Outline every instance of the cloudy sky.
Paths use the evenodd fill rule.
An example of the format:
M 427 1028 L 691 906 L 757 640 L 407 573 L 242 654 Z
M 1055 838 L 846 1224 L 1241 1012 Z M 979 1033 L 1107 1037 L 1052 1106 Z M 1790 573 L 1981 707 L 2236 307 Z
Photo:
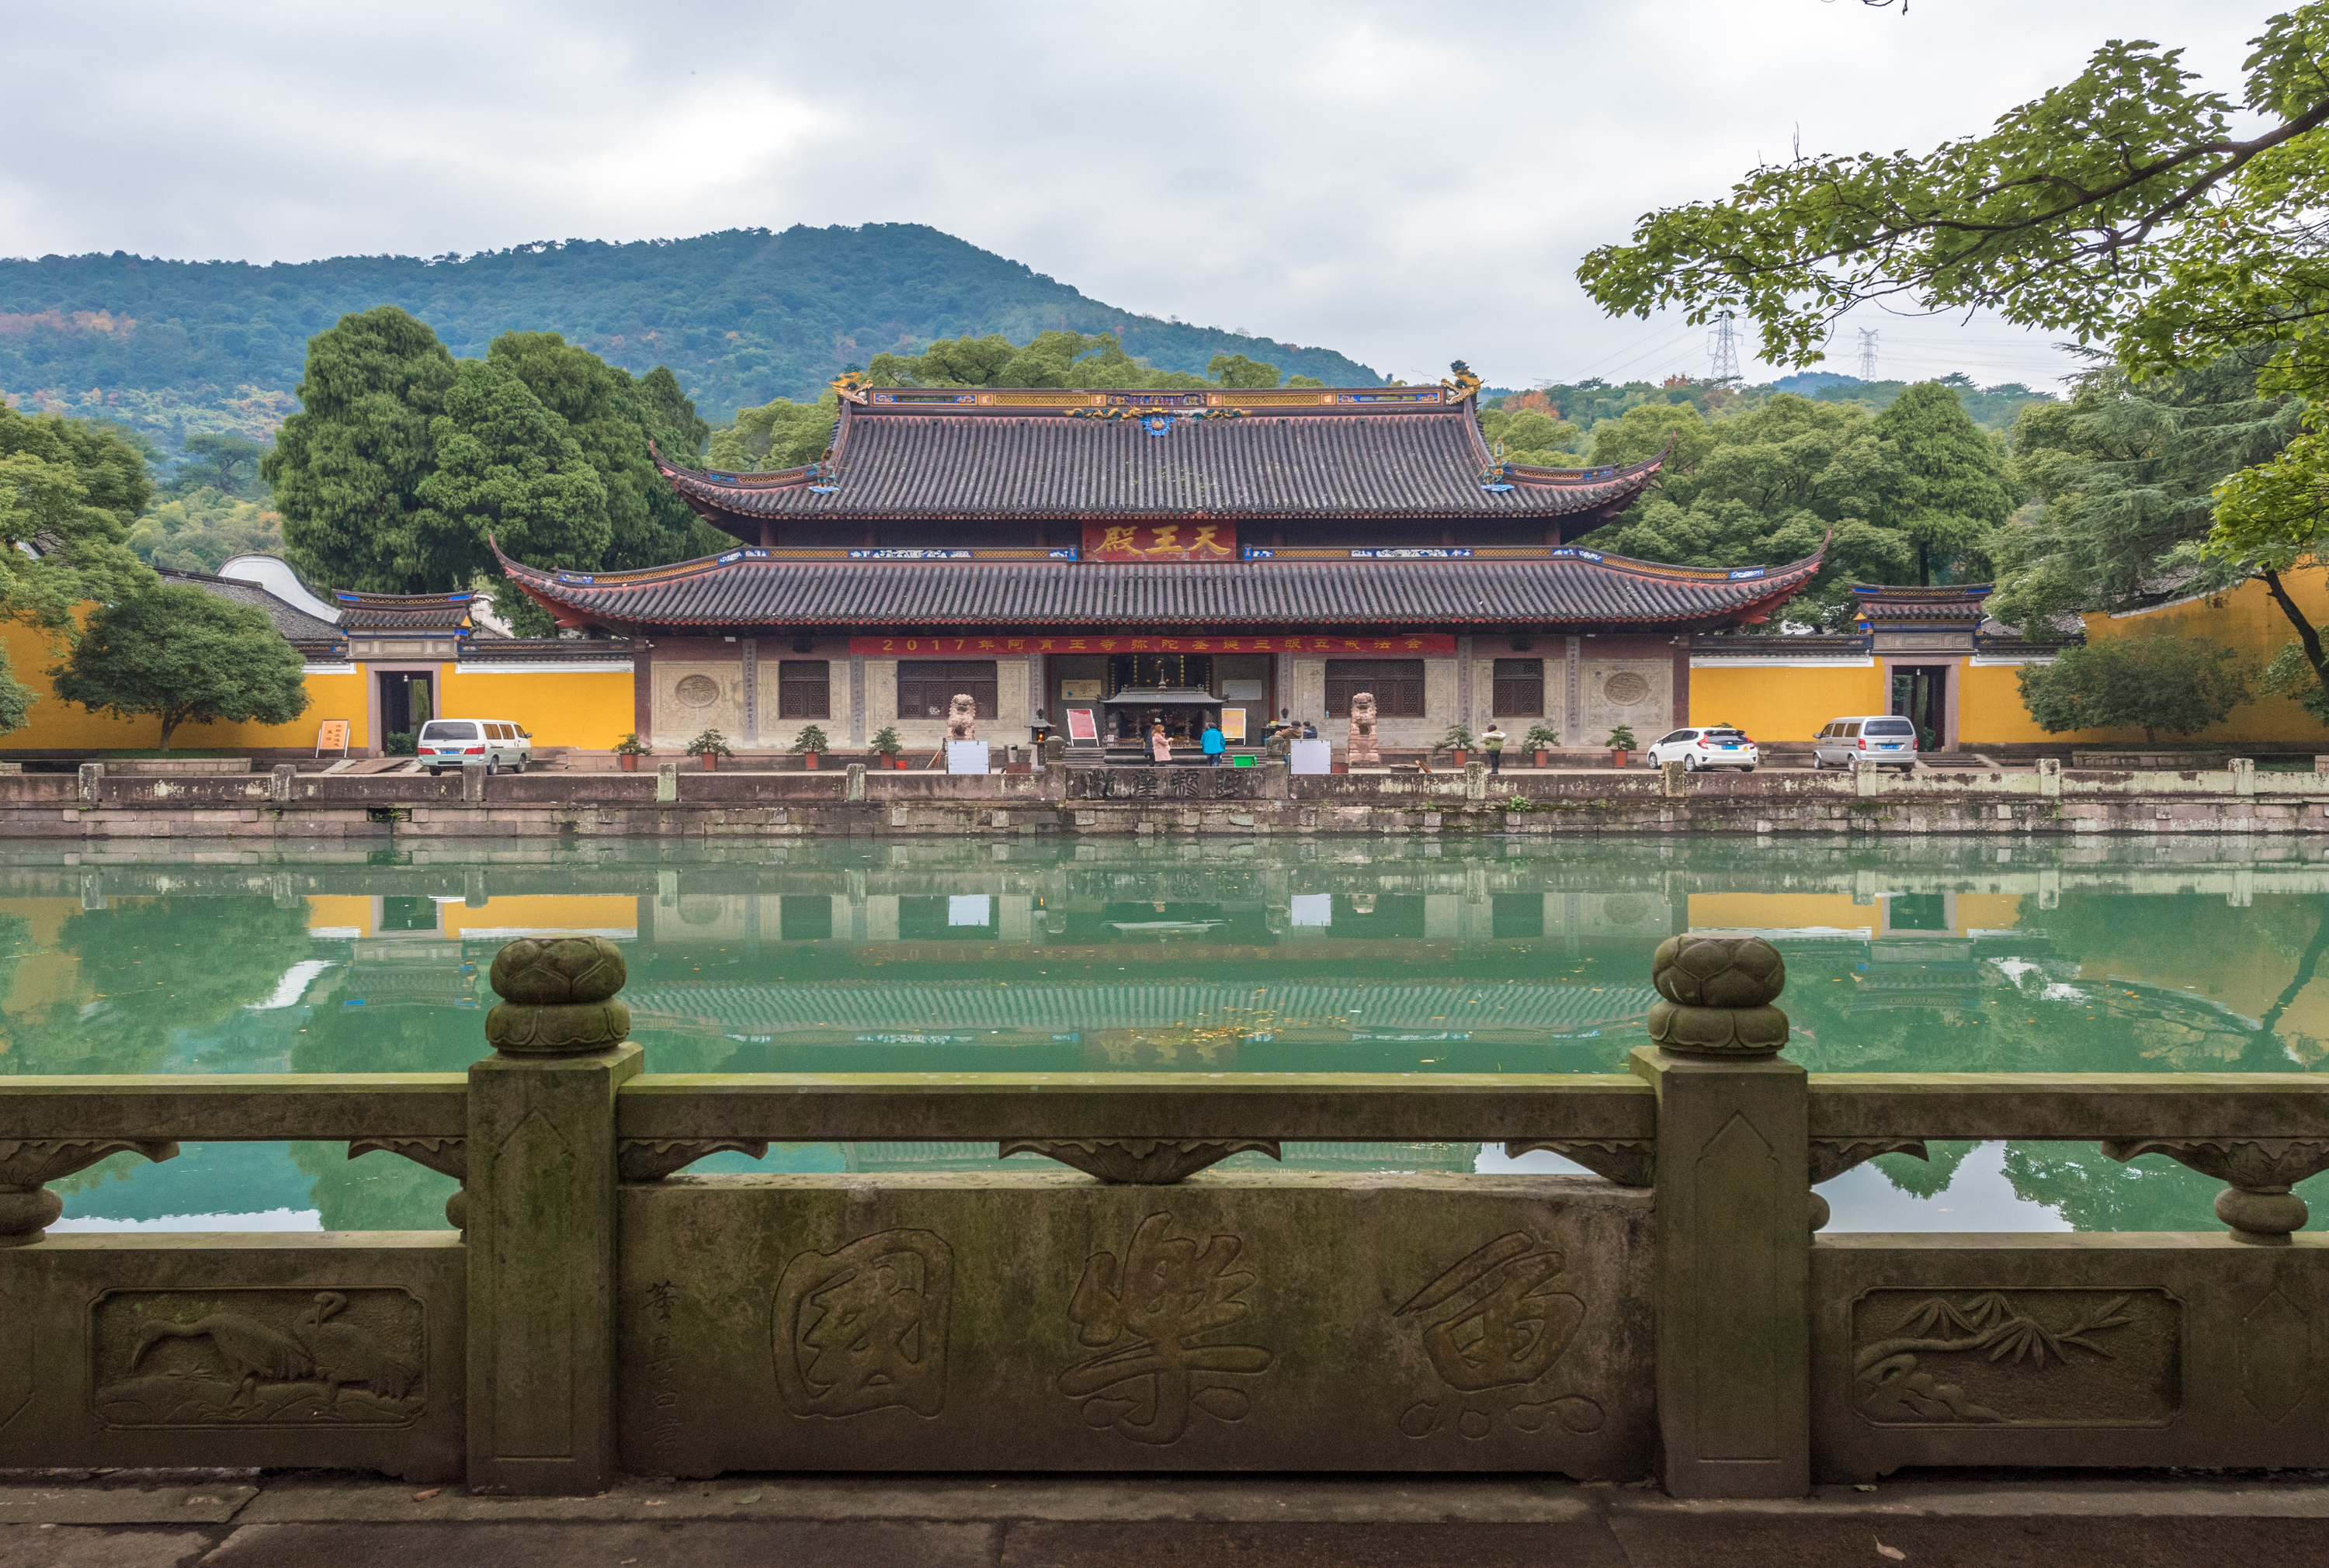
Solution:
M 1760 156 L 1924 146 L 1970 130 L 2076 72 L 2097 42 L 2130 34 L 2181 45 L 2208 81 L 2235 94 L 2243 42 L 2277 5 L 2260 0 L 1914 0 L 1907 15 L 1844 0 L 1558 0 L 1467 6 L 1345 0 L 1174 0 L 1167 5 L 865 0 L 853 4 L 480 0 L 344 3 L 0 3 L 0 89 L 12 133 L 0 169 L 0 255 L 124 250 L 186 258 L 305 259 L 338 254 L 467 252 L 541 239 L 676 237 L 735 227 L 903 221 L 933 224 L 1124 307 L 1341 350 L 1390 372 L 1422 379 L 1462 355 L 1495 383 L 1704 372 L 1707 333 L 1674 321 L 1604 320 L 1573 281 L 1576 260 L 1654 208 L 1717 194 Z M 1874 317 L 1881 374 L 2047 381 L 2064 367 L 2048 343 L 1992 323 Z M 1849 330 L 1830 364 L 1853 369 Z

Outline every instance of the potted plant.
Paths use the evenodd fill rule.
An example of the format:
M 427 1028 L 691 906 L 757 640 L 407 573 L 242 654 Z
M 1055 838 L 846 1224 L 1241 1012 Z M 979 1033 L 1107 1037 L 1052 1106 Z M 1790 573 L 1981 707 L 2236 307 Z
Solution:
M 794 738 L 787 750 L 803 756 L 805 770 L 813 771 L 819 769 L 821 756 L 830 747 L 827 739 L 820 727 L 811 724 L 805 727 Z
M 1542 768 L 1548 766 L 1550 751 L 1560 745 L 1561 737 L 1557 729 L 1546 724 L 1537 724 L 1530 729 L 1524 738 L 1524 746 L 1532 752 L 1534 766 Z
M 688 742 L 684 748 L 687 755 L 699 757 L 703 771 L 716 771 L 718 757 L 732 758 L 733 754 L 721 733 L 714 729 L 707 729 Z
M 1444 751 L 1451 754 L 1452 765 L 1460 768 L 1466 765 L 1469 751 L 1477 745 L 1476 739 L 1465 725 L 1457 724 L 1450 727 L 1444 737 L 1429 749 L 1434 756 Z
M 613 749 L 621 771 L 636 771 L 640 757 L 651 754 L 650 748 L 641 742 L 636 731 L 626 735 Z
M 1622 768 L 1627 765 L 1629 753 L 1636 744 L 1633 731 L 1627 726 L 1621 724 L 1613 728 L 1605 744 L 1611 749 L 1614 767 Z
M 902 744 L 894 725 L 886 725 L 872 736 L 870 742 L 870 748 L 878 759 L 875 765 L 877 768 L 904 769 L 905 765 L 901 757 Z

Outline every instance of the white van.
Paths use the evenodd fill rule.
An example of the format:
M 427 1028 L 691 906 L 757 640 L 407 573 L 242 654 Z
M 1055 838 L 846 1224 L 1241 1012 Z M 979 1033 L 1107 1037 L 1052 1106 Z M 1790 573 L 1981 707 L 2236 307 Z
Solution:
M 1814 770 L 1834 766 L 1847 768 L 1862 760 L 1897 768 L 1905 775 L 1912 771 L 1918 759 L 1919 745 L 1917 729 L 1911 719 L 1898 716 L 1854 716 L 1831 721 L 1814 740 Z
M 473 760 L 482 760 L 488 775 L 496 773 L 502 765 L 523 774 L 531 761 L 531 736 L 512 721 L 467 718 L 438 718 L 425 722 L 417 738 L 416 747 L 420 759 L 432 777 L 439 775 L 445 767 L 457 768 Z

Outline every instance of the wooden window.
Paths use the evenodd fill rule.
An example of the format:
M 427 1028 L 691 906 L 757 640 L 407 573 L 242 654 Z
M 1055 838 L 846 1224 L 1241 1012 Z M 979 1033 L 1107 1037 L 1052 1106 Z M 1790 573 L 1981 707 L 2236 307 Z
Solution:
M 778 717 L 783 719 L 831 718 L 829 662 L 825 661 L 782 661 L 779 664 L 778 696 Z
M 1491 711 L 1492 715 L 1536 718 L 1544 714 L 1543 660 L 1538 659 L 1498 659 L 1494 661 Z
M 1325 665 L 1325 700 L 1329 716 L 1347 717 L 1353 695 L 1369 691 L 1374 695 L 1380 718 L 1425 717 L 1424 661 L 1342 661 L 1329 660 Z
M 999 718 L 996 662 L 991 662 L 901 661 L 898 666 L 898 716 L 904 719 L 945 719 L 955 694 L 966 693 L 975 699 L 978 718 Z

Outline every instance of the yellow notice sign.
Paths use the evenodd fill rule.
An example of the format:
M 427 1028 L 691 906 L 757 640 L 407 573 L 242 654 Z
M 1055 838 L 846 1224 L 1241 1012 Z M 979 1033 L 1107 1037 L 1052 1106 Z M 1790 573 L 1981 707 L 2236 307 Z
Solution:
M 316 752 L 318 757 L 325 749 L 338 749 L 344 755 L 349 746 L 349 722 L 344 720 L 330 720 L 321 724 Z
M 1225 708 L 1221 709 L 1221 727 L 1225 741 L 1244 741 L 1247 737 L 1246 711 L 1243 708 Z

